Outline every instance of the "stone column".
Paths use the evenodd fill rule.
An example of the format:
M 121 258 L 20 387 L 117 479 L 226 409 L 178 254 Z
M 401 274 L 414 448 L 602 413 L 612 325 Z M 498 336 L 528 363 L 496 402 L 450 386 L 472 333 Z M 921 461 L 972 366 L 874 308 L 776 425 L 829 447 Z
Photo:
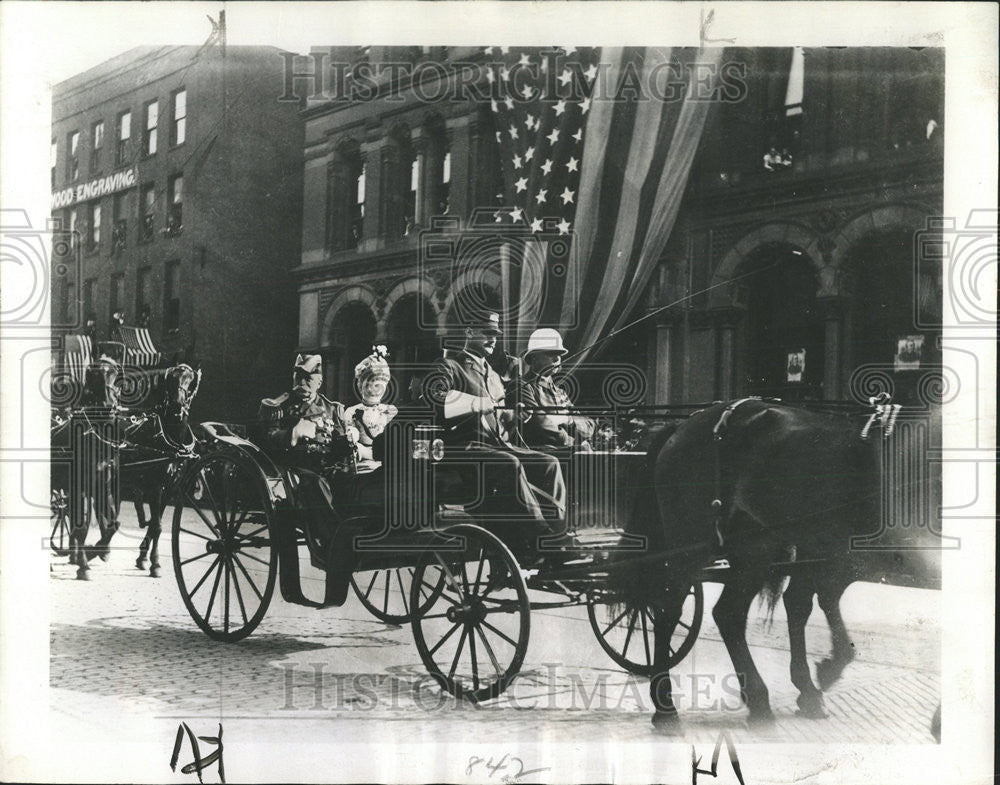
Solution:
M 477 181 L 481 174 L 479 170 L 479 127 L 474 114 L 449 119 L 446 123 L 446 141 L 447 149 L 451 154 L 450 205 L 449 214 L 456 216 L 464 223 L 477 203 Z
M 737 364 L 735 353 L 736 337 L 735 333 L 738 322 L 742 315 L 741 311 L 735 308 L 720 308 L 712 311 L 712 315 L 715 329 L 717 350 L 716 387 L 718 395 L 722 400 L 728 400 L 738 394 L 735 381 Z
M 844 298 L 840 296 L 817 297 L 817 302 L 824 321 L 824 371 L 823 398 L 827 400 L 837 400 L 845 396 L 846 391 L 844 387 L 845 354 L 844 349 L 844 315 L 847 309 Z
M 384 192 L 387 185 L 385 178 L 387 141 L 383 138 L 372 141 L 367 141 L 361 145 L 362 154 L 361 158 L 365 173 L 365 192 L 363 236 L 358 251 L 371 251 L 381 246 L 386 233 L 386 216 Z

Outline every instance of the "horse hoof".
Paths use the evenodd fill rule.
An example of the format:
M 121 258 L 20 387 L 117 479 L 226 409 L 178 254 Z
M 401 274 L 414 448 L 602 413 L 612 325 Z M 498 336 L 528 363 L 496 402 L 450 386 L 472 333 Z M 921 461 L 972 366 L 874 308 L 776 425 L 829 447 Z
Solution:
M 675 732 L 681 729 L 681 724 L 678 713 L 675 711 L 669 712 L 655 711 L 651 721 L 655 728 L 668 732 Z
M 89 581 L 90 579 L 90 572 L 89 568 L 85 567 L 79 567 L 76 576 L 78 580 Z
M 159 565 L 155 565 L 150 568 L 150 577 L 157 578 L 161 577 L 161 570 Z
M 136 568 L 142 570 L 146 568 L 147 564 L 147 560 L 142 557 L 138 557 L 135 563 Z
M 823 719 L 828 718 L 821 693 L 809 694 L 811 695 L 801 694 L 797 700 L 798 707 L 797 715 L 811 719 Z
M 816 663 L 816 680 L 819 687 L 822 691 L 825 691 L 836 682 L 840 675 L 840 673 L 832 659 L 826 659 Z

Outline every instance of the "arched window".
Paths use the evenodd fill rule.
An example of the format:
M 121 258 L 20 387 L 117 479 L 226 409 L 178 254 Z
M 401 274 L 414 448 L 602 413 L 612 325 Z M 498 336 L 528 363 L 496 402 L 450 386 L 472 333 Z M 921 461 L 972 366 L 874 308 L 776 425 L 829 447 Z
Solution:
M 331 251 L 349 250 L 358 247 L 363 238 L 365 214 L 366 170 L 364 160 L 356 143 L 348 142 L 336 150 L 329 171 L 329 211 L 328 244 Z

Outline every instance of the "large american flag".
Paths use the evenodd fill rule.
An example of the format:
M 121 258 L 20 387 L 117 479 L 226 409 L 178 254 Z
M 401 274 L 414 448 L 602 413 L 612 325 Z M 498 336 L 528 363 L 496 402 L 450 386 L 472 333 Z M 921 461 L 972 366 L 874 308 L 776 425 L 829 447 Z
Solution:
M 515 318 L 521 346 L 531 329 L 544 324 L 572 334 L 573 350 L 584 349 L 626 322 L 639 303 L 671 232 L 711 100 L 693 100 L 691 64 L 718 66 L 723 50 L 655 48 L 489 47 L 485 49 L 496 137 L 502 161 L 505 206 L 494 213 L 494 222 L 504 229 L 518 227 L 528 236 L 520 261 L 520 283 L 513 281 L 506 300 L 518 303 Z

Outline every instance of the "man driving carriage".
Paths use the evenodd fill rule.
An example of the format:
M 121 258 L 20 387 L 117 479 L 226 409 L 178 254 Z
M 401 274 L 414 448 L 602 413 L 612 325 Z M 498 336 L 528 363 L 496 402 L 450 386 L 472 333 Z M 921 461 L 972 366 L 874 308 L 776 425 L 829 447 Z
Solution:
M 520 432 L 527 445 L 533 449 L 548 451 L 574 447 L 588 449 L 596 427 L 591 419 L 572 413 L 573 403 L 567 394 L 554 380 L 554 375 L 560 370 L 562 358 L 566 353 L 559 331 L 548 328 L 539 328 L 530 335 L 524 357 L 526 371 L 513 386 L 511 398 L 525 407 L 525 414 L 520 424 Z
M 565 515 L 566 488 L 559 462 L 553 457 L 516 443 L 519 439 L 514 428 L 517 417 L 515 410 L 505 408 L 505 389 L 500 377 L 487 361 L 501 333 L 498 313 L 489 313 L 465 326 L 463 349 L 446 351 L 444 357 L 437 361 L 427 394 L 445 430 L 444 442 L 461 449 L 460 470 L 478 471 L 478 478 L 464 478 L 481 496 L 473 514 L 481 519 L 490 518 L 507 524 L 520 521 L 529 525 L 506 530 L 513 539 L 525 540 L 560 529 Z
M 354 444 L 345 427 L 344 407 L 339 403 L 329 400 L 319 392 L 323 381 L 322 358 L 318 355 L 298 355 L 293 368 L 293 381 L 291 390 L 275 398 L 263 398 L 259 409 L 260 445 L 280 466 L 294 470 L 298 479 L 298 496 L 305 508 L 307 533 L 311 547 L 317 547 L 323 560 L 327 575 L 324 605 L 342 605 L 345 600 L 354 564 L 353 537 L 360 532 L 358 527 L 342 519 L 335 509 L 330 480 L 338 461 L 354 456 Z

